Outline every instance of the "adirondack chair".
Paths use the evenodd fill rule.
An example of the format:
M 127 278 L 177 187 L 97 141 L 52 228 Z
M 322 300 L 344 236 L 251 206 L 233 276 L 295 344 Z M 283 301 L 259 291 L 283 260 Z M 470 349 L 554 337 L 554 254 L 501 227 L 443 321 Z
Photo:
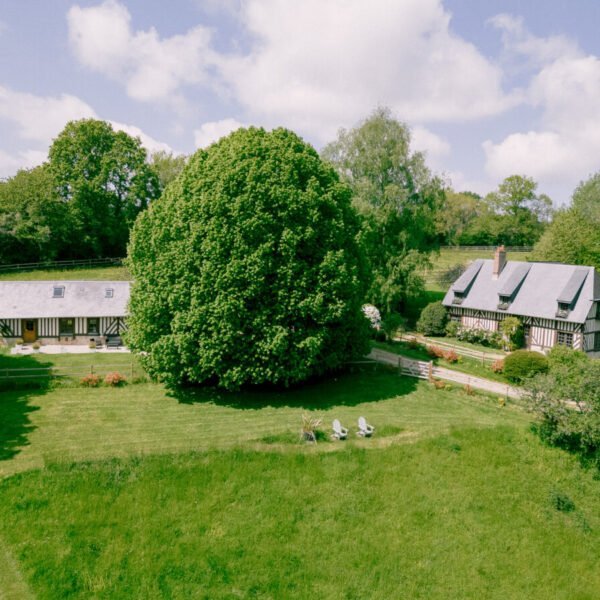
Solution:
M 370 437 L 374 431 L 374 427 L 368 424 L 365 418 L 362 415 L 358 420 L 358 430 L 357 435 L 364 437 Z
M 335 419 L 332 424 L 333 431 L 332 436 L 333 439 L 342 440 L 346 439 L 348 434 L 348 429 L 343 427 L 338 419 Z

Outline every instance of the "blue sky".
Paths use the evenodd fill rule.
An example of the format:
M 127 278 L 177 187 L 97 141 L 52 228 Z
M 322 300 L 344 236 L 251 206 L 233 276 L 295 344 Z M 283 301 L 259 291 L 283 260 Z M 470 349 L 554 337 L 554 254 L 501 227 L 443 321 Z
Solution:
M 42 163 L 52 139 L 70 119 L 95 116 L 140 137 L 147 148 L 189 153 L 241 125 L 285 126 L 295 130 L 318 148 L 335 137 L 338 128 L 354 126 L 378 105 L 386 105 L 413 130 L 413 147 L 427 152 L 429 165 L 456 188 L 487 193 L 509 174 L 530 174 L 558 205 L 567 202 L 576 183 L 600 169 L 600 2 L 589 0 L 556 1 L 398 0 L 189 0 L 76 0 L 0 0 L 0 178 L 12 175 L 18 168 Z

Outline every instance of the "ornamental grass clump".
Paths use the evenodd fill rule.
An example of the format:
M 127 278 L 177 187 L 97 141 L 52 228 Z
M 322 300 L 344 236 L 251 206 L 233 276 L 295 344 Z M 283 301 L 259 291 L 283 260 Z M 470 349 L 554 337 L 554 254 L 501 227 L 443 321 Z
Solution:
M 318 438 L 322 436 L 319 435 L 320 432 L 318 428 L 319 428 L 322 423 L 322 419 L 313 417 L 308 414 L 303 414 L 302 416 L 301 439 L 304 441 L 315 442 L 316 444 Z

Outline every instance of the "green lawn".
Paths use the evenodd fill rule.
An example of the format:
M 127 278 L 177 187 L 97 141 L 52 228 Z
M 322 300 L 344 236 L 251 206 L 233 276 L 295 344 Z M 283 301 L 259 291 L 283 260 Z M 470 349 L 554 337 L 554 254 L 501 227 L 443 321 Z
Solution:
M 433 266 L 431 271 L 424 273 L 427 289 L 434 291 L 446 291 L 436 282 L 436 275 L 437 273 L 457 264 L 467 265 L 474 260 L 480 258 L 489 259 L 493 258 L 493 251 L 476 249 L 467 249 L 463 248 L 455 249 L 446 247 L 441 249 L 439 255 L 433 255 L 432 260 Z M 507 256 L 508 260 L 519 261 L 527 261 L 530 253 L 528 252 L 522 252 L 508 251 Z
M 110 266 L 106 267 L 75 268 L 48 270 L 38 270 L 18 272 L 0 273 L 0 281 L 5 280 L 20 281 L 43 280 L 130 280 L 131 276 L 126 268 L 122 266 Z
M 600 586 L 597 558 L 600 552 L 600 482 L 565 452 L 545 447 L 528 429 L 529 416 L 513 404 L 502 409 L 485 396 L 466 396 L 460 391 L 437 391 L 425 382 L 400 377 L 386 368 L 367 368 L 292 390 L 228 393 L 209 390 L 171 394 L 158 384 L 137 384 L 118 389 L 63 388 L 0 393 L 0 593 L 43 598 L 430 598 L 597 598 Z M 297 438 L 302 413 L 323 417 L 325 430 L 335 416 L 351 428 L 361 414 L 376 426 L 375 438 L 303 445 Z M 568 497 L 575 505 L 571 512 L 558 511 L 556 497 Z
M 117 353 L 51 354 L 38 353 L 26 355 L 10 355 L 4 347 L 0 353 L 0 390 L 19 388 L 30 386 L 45 388 L 49 386 L 77 384 L 86 375 L 93 373 L 103 377 L 109 372 L 119 372 L 129 380 L 135 380 L 146 377 L 144 372 L 135 356 L 129 353 Z M 61 378 L 52 380 L 40 378 L 39 375 L 46 374 L 48 368 L 54 368 Z M 3 377 L 7 375 L 11 376 L 8 380 Z

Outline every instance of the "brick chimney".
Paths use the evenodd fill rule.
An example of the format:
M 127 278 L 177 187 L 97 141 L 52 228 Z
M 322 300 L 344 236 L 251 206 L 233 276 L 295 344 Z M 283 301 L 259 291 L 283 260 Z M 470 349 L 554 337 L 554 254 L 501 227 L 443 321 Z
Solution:
M 506 257 L 506 250 L 503 244 L 502 246 L 497 247 L 495 252 L 493 266 L 493 279 L 498 279 L 501 273 L 507 262 Z

